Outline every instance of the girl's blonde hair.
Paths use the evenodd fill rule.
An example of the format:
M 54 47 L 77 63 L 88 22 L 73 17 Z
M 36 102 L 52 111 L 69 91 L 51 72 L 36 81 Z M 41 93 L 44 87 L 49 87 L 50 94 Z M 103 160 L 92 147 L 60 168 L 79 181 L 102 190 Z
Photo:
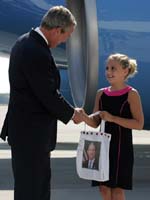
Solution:
M 127 56 L 128 55 L 117 53 L 113 54 L 112 54 L 108 57 L 107 62 L 110 60 L 114 60 L 118 62 L 122 67 L 124 69 L 128 68 L 129 70 L 128 74 L 126 78 L 127 79 L 134 76 L 138 71 L 137 70 L 137 63 L 135 59 L 132 59 Z

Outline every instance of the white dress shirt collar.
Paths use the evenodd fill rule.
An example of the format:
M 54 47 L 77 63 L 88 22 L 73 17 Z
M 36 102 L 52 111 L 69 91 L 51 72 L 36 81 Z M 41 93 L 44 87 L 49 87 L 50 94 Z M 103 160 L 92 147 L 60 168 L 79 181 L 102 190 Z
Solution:
M 93 168 L 93 166 L 95 159 L 91 159 L 93 160 L 89 160 L 88 163 L 88 168 Z
M 48 41 L 38 26 L 36 29 L 35 27 L 35 31 L 43 37 L 43 38 L 47 44 L 48 46 Z

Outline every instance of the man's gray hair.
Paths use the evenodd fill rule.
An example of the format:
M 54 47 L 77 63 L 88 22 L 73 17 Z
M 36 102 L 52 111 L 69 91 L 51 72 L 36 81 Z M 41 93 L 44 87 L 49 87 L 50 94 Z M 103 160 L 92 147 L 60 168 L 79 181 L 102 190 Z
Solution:
M 47 29 L 59 28 L 59 26 L 62 30 L 62 32 L 66 32 L 70 26 L 71 28 L 72 24 L 74 26 L 76 26 L 77 23 L 74 16 L 73 15 L 68 9 L 62 6 L 55 6 L 51 8 L 50 8 L 46 14 L 44 16 L 41 22 L 41 27 L 43 27 Z

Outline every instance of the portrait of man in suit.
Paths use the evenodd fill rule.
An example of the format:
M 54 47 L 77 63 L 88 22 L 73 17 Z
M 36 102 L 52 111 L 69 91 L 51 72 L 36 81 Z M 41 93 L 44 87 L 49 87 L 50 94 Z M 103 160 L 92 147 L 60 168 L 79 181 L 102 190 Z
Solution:
M 98 170 L 99 168 L 99 153 L 100 143 L 98 142 L 85 141 L 85 146 L 84 150 L 83 157 L 82 167 L 85 168 Z

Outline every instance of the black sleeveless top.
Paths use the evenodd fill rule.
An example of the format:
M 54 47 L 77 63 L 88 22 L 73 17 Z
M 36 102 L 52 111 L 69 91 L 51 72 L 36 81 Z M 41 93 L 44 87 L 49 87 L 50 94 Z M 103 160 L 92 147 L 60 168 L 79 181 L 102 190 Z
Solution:
M 109 133 L 112 135 L 110 145 L 110 180 L 102 183 L 95 181 L 91 182 L 93 186 L 100 185 L 100 184 L 105 185 L 112 188 L 119 187 L 125 189 L 132 189 L 132 182 L 133 160 L 133 153 L 132 134 L 132 130 L 127 128 L 125 128 L 114 123 L 110 122 L 106 122 L 105 125 L 105 132 Z M 103 94 L 102 94 L 100 99 L 99 106 L 100 110 L 107 111 L 113 115 L 119 116 L 125 118 L 132 118 L 132 115 L 130 110 L 130 106 L 128 102 L 128 92 L 133 88 L 129 86 L 127 86 L 127 87 L 121 90 L 117 91 L 110 91 L 109 87 L 103 89 Z

